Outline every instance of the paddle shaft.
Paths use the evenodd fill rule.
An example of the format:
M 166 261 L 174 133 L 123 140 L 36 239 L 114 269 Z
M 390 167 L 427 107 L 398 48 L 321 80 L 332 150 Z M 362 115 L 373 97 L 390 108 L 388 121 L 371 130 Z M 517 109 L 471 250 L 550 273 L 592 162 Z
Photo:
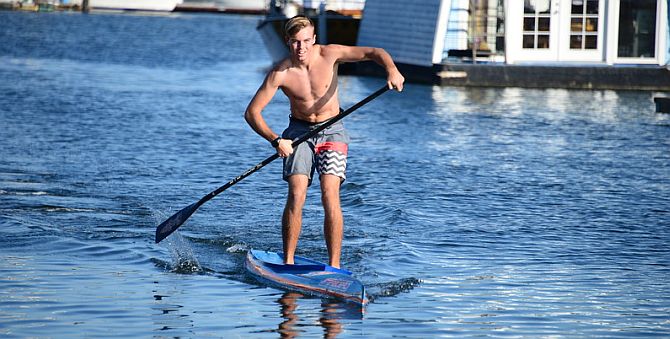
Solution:
M 280 157 L 277 152 L 222 186 L 211 192 L 202 198 L 197 202 L 184 208 L 162 223 L 157 227 L 155 241 L 158 243 L 175 231 L 180 226 L 202 205 L 216 196 L 245 178 L 259 170 Z M 388 90 L 388 85 L 381 88 L 356 104 L 308 132 L 292 142 L 292 146 L 295 147 L 309 139 L 342 119 Z

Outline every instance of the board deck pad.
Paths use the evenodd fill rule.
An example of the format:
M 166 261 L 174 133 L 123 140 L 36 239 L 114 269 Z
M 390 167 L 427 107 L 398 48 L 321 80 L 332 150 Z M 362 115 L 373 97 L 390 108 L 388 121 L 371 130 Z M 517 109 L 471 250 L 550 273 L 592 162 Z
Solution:
M 297 291 L 309 295 L 333 298 L 365 306 L 369 302 L 364 285 L 347 270 L 336 268 L 320 262 L 295 255 L 295 265 L 284 264 L 282 255 L 278 253 L 258 250 L 250 250 L 247 255 L 245 267 L 254 277 L 262 283 L 287 290 Z

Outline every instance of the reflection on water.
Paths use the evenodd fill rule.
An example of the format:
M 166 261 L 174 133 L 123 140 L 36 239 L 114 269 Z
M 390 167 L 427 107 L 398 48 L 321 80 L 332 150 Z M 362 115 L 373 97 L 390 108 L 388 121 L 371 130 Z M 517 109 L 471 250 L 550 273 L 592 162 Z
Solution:
M 335 338 L 345 330 L 344 326 L 341 322 L 342 319 L 352 320 L 359 319 L 363 319 L 363 311 L 359 306 L 347 303 L 340 302 L 330 299 L 322 299 L 320 314 L 318 318 L 318 322 L 323 329 L 324 333 L 324 338 Z M 294 338 L 300 335 L 302 332 L 300 328 L 308 325 L 305 320 L 300 320 L 299 303 L 305 297 L 301 294 L 296 292 L 285 292 L 277 301 L 280 305 L 280 313 L 284 321 L 280 322 L 277 330 L 280 334 L 282 338 Z
M 432 86 L 431 100 L 438 106 L 449 105 L 449 112 L 437 109 L 436 113 L 446 114 L 450 115 L 468 113 L 488 113 L 506 117 L 512 117 L 531 112 L 554 122 L 559 122 L 568 118 L 573 114 L 585 110 L 589 114 L 583 114 L 583 118 L 590 120 L 597 116 L 599 122 L 606 123 L 616 122 L 617 115 L 621 110 L 621 105 L 630 104 L 627 92 L 620 96 L 618 92 L 609 90 L 597 91 L 583 91 L 564 89 L 481 88 L 455 88 Z
M 297 299 L 302 298 L 301 294 L 293 292 L 287 292 L 282 295 L 278 302 L 281 306 L 280 313 L 285 320 L 279 324 L 278 331 L 281 335 L 282 338 L 295 338 L 299 333 L 296 327 L 300 320 L 296 314 L 297 306 Z

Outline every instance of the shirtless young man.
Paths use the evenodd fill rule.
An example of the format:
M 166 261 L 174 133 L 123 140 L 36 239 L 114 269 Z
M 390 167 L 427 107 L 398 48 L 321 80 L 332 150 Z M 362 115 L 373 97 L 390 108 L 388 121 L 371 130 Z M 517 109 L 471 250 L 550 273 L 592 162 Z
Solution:
M 379 48 L 315 44 L 316 38 L 312 21 L 305 16 L 296 16 L 285 24 L 285 38 L 289 48 L 289 56 L 270 71 L 246 109 L 245 119 L 255 132 L 270 142 L 284 160 L 283 178 L 288 182 L 288 195 L 282 219 L 282 231 L 284 258 L 285 264 L 293 264 L 302 222 L 302 212 L 308 187 L 311 183 L 314 169 L 319 173 L 324 214 L 324 233 L 331 266 L 340 267 L 341 244 L 343 235 L 343 219 L 340 204 L 340 185 L 345 180 L 346 158 L 349 138 L 341 122 L 336 123 L 309 140 L 293 148 L 292 141 L 320 124 L 337 115 L 339 111 L 337 71 L 338 63 L 371 60 L 384 67 L 388 74 L 387 81 L 389 87 L 402 91 L 404 79 L 387 52 Z M 261 113 L 279 89 L 289 98 L 291 114 L 288 128 L 279 136 L 266 123 Z

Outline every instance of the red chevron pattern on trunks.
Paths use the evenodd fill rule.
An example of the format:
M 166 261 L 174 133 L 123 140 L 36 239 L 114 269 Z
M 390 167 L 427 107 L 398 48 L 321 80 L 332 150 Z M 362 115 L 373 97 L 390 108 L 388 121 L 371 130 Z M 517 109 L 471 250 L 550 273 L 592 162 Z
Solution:
M 338 142 L 326 142 L 321 144 L 316 145 L 315 150 L 317 154 L 317 172 L 320 174 L 330 174 L 335 175 L 343 179 L 346 179 L 346 175 L 347 155 L 348 147 L 346 143 Z

